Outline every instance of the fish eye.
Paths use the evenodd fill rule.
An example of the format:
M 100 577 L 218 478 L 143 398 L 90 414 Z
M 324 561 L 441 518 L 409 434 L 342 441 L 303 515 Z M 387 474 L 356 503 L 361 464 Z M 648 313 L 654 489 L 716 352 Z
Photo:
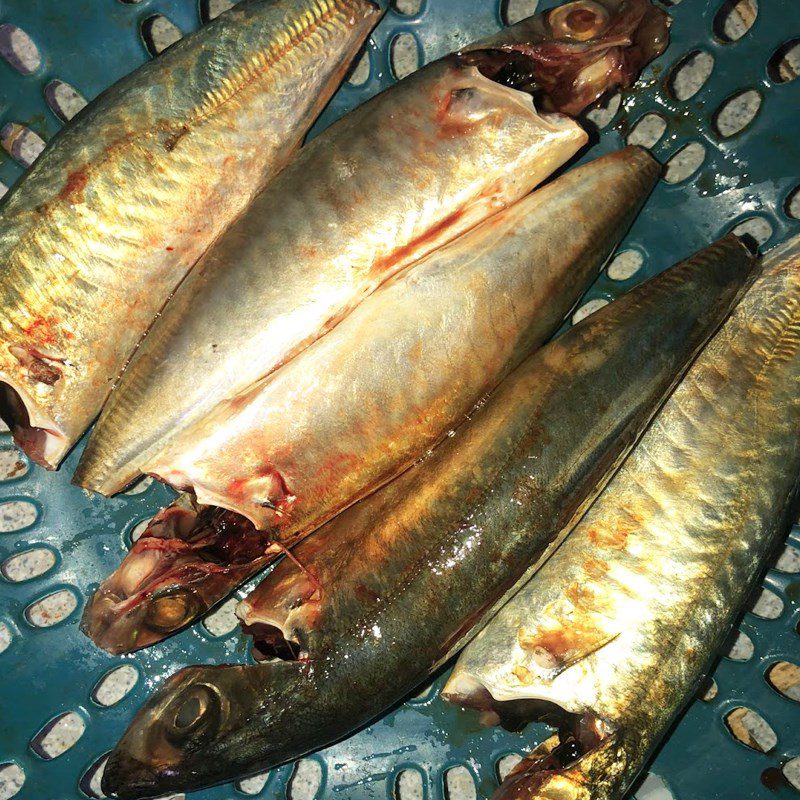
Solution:
M 581 42 L 590 40 L 603 32 L 609 23 L 610 16 L 607 10 L 599 3 L 592 0 L 577 0 L 551 10 L 547 19 L 555 37 Z
M 154 594 L 149 601 L 144 621 L 151 629 L 162 632 L 170 632 L 180 627 L 191 620 L 202 610 L 200 602 L 195 593 L 190 590 L 180 587 L 170 587 Z
M 168 739 L 177 744 L 184 742 L 189 737 L 196 739 L 201 738 L 214 733 L 219 724 L 221 716 L 221 705 L 217 693 L 210 687 L 204 684 L 199 684 L 192 687 L 178 698 L 177 704 L 172 704 L 165 715 L 165 732 Z

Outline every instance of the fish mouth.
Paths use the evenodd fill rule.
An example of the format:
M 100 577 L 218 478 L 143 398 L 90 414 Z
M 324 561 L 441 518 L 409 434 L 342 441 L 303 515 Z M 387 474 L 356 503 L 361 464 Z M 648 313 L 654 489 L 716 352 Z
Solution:
M 113 752 L 106 764 L 101 783 L 103 794 L 116 797 L 122 800 L 132 800 L 136 798 L 147 798 L 156 796 L 164 791 L 166 777 L 155 770 L 147 764 L 135 758 L 125 751 L 117 749 Z
M 66 435 L 49 419 L 40 418 L 35 405 L 23 390 L 9 382 L 0 379 L 0 417 L 10 429 L 15 444 L 35 463 L 49 470 L 55 470 L 71 446 Z
M 644 66 L 663 52 L 667 45 L 670 19 L 664 11 L 653 6 L 649 0 L 575 0 L 525 20 L 494 36 L 472 45 L 458 54 L 461 63 L 475 65 L 484 76 L 502 85 L 531 94 L 540 109 L 575 116 L 608 92 L 618 87 L 631 87 Z
M 153 518 L 118 568 L 96 591 L 85 608 L 80 629 L 101 648 L 114 654 L 127 653 L 153 644 L 186 627 L 208 611 L 242 581 L 276 557 L 275 551 L 267 552 L 271 542 L 271 533 L 257 530 L 244 516 L 216 507 L 199 505 L 190 495 L 183 495 Z

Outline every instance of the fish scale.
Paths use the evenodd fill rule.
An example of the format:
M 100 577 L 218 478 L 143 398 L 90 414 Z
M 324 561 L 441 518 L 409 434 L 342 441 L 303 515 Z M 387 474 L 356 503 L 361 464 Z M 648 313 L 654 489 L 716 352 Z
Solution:
M 142 334 L 201 254 L 292 153 L 345 70 L 351 56 L 378 16 L 377 8 L 363 0 L 332 0 L 323 4 L 302 0 L 273 3 L 250 0 L 146 65 L 108 91 L 68 125 L 3 202 L 0 252 L 5 268 L 0 279 L 0 297 L 3 309 L 0 378 L 8 387 L 4 413 L 32 458 L 53 469 L 96 415 Z M 308 41 L 321 27 L 328 30 L 319 52 Z M 273 75 L 272 65 L 291 61 L 291 69 L 282 76 Z M 42 363 L 58 378 L 39 381 Z M 283 107 L 286 94 L 294 96 L 291 114 Z M 294 25 L 294 35 L 281 36 L 285 24 Z M 236 67 L 241 58 L 254 62 L 242 71 Z
M 535 769 L 535 761 L 499 790 L 499 798 L 619 798 L 699 683 L 770 557 L 797 513 L 797 490 L 800 474 L 800 239 L 771 251 L 760 276 L 727 323 L 697 359 L 622 468 L 551 560 L 523 587 L 462 654 L 444 691 L 452 701 L 487 708 L 487 689 L 502 716 L 516 700 L 549 700 L 571 714 L 588 714 L 609 728 L 578 760 L 548 774 Z

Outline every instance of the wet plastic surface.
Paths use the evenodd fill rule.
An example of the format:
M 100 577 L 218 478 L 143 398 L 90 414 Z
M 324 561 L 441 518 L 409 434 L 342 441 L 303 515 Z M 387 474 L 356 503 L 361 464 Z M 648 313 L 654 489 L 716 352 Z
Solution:
M 26 464 L 15 472 L 16 457 L 8 434 L 1 434 L 0 456 L 7 465 L 0 491 L 0 764 L 16 763 L 26 774 L 17 798 L 75 800 L 93 795 L 87 773 L 111 747 L 133 712 L 164 676 L 187 663 L 247 661 L 246 645 L 236 630 L 214 637 L 202 623 L 149 650 L 120 659 L 97 650 L 76 628 L 85 598 L 118 563 L 129 544 L 130 531 L 169 500 L 171 493 L 159 484 L 109 501 L 90 497 L 68 483 L 79 454 L 73 453 L 57 474 Z M 713 32 L 721 1 L 688 0 L 669 8 L 674 18 L 671 47 L 644 75 L 590 151 L 591 157 L 618 147 L 641 116 L 656 112 L 667 126 L 652 152 L 665 162 L 691 142 L 704 146 L 704 159 L 692 175 L 677 183 L 662 181 L 620 250 L 640 252 L 643 266 L 621 281 L 622 268 L 603 274 L 582 302 L 610 299 L 753 216 L 769 224 L 768 248 L 800 229 L 800 222 L 788 215 L 792 193 L 800 183 L 800 80 L 773 81 L 767 66 L 776 50 L 800 34 L 800 6 L 788 0 L 763 0 L 753 25 L 738 41 L 728 42 Z M 694 702 L 650 768 L 669 788 L 644 791 L 652 800 L 734 798 L 800 797 L 781 773 L 781 765 L 800 754 L 800 705 L 769 686 L 764 675 L 775 661 L 800 662 L 800 558 L 783 559 L 794 572 L 769 571 L 765 584 L 784 601 L 781 615 L 768 621 L 748 612 L 740 627 L 754 643 L 754 653 L 745 661 L 722 659 L 714 675 L 719 692 L 710 702 Z M 115 0 L 0 0 L 0 24 L 14 24 L 27 33 L 39 51 L 40 64 L 24 75 L 0 58 L 0 126 L 16 121 L 48 140 L 62 123 L 46 102 L 44 88 L 54 79 L 65 81 L 89 99 L 149 57 L 140 33 L 143 20 L 161 13 L 186 34 L 200 23 L 196 0 L 144 0 L 138 3 Z M 423 798 L 445 798 L 444 773 L 463 764 L 474 776 L 478 798 L 487 797 L 497 785 L 496 764 L 504 754 L 527 751 L 547 730 L 532 724 L 520 735 L 480 728 L 475 718 L 437 699 L 441 676 L 419 696 L 347 740 L 311 757 L 322 767 L 317 796 L 359 799 L 393 797 L 398 775 L 408 768 L 420 772 Z M 427 0 L 416 14 L 404 15 L 391 9 L 369 42 L 370 74 L 364 85 L 344 85 L 314 130 L 318 129 L 393 81 L 390 52 L 395 37 L 408 32 L 416 42 L 420 63 L 501 26 L 501 12 L 494 0 Z M 766 754 L 734 741 L 723 720 L 738 705 L 756 710 L 774 730 L 778 743 Z M 716 65 L 706 83 L 689 99 L 677 100 L 668 88 L 673 68 L 695 49 L 712 54 Z M 43 727 L 66 712 L 74 712 L 85 722 L 85 732 L 70 749 L 53 759 L 43 758 L 40 744 L 31 744 Z M 740 133 L 725 137 L 715 130 L 718 109 L 730 98 L 753 88 L 762 100 L 755 117 Z M 126 696 L 108 707 L 92 697 L 101 677 L 123 663 L 133 665 L 140 678 Z M 37 577 L 15 583 L 6 559 L 34 548 L 50 549 L 54 563 Z M 53 619 L 47 607 L 31 613 L 31 604 L 62 589 L 75 594 L 75 609 L 64 619 L 43 628 Z M 284 798 L 294 769 L 288 765 L 272 771 L 258 798 Z M 11 186 L 23 169 L 13 158 L 0 152 L 0 180 Z M 247 796 L 230 784 L 189 796 L 209 800 Z M 0 797 L 8 797 L 11 783 L 0 778 Z M 789 544 L 800 549 L 800 530 L 795 529 Z

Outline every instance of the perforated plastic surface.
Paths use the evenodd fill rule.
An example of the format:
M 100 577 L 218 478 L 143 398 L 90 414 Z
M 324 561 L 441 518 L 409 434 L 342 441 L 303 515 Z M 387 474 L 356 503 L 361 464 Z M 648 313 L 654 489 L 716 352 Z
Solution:
M 162 678 L 183 664 L 247 660 L 245 644 L 236 631 L 214 637 L 202 623 L 151 649 L 123 659 L 98 651 L 76 628 L 84 599 L 123 557 L 132 529 L 170 499 L 170 491 L 158 485 L 108 501 L 89 497 L 68 483 L 79 454 L 73 453 L 58 473 L 48 473 L 16 459 L 8 434 L 1 435 L 0 450 L 0 562 L 0 764 L 15 764 L 26 773 L 18 798 L 75 800 L 93 795 L 87 774 L 115 742 L 134 710 Z M 800 34 L 800 7 L 792 0 L 763 0 L 752 28 L 734 43 L 713 32 L 721 0 L 687 0 L 670 9 L 674 17 L 671 48 L 646 73 L 592 149 L 591 155 L 617 148 L 643 114 L 658 113 L 667 126 L 652 152 L 664 162 L 693 141 L 704 147 L 704 159 L 691 176 L 675 185 L 663 180 L 620 250 L 639 252 L 644 264 L 624 280 L 620 261 L 601 277 L 586 296 L 592 305 L 610 299 L 752 216 L 766 221 L 772 231 L 765 246 L 772 246 L 800 227 L 789 211 L 792 192 L 800 181 L 800 80 L 777 81 L 794 73 L 767 66 L 777 49 Z M 767 684 L 764 673 L 778 660 L 800 664 L 800 530 L 795 529 L 782 564 L 790 572 L 770 571 L 765 583 L 784 603 L 778 617 L 768 621 L 748 612 L 740 626 L 754 644 L 754 654 L 743 662 L 723 658 L 714 675 L 719 692 L 713 700 L 693 703 L 650 768 L 666 785 L 653 781 L 641 792 L 653 800 L 733 798 L 800 797 L 782 775 L 781 766 L 800 753 L 800 705 Z M 13 23 L 28 34 L 39 52 L 39 64 L 20 72 L 0 58 L 0 126 L 18 122 L 48 140 L 62 123 L 46 101 L 44 88 L 57 78 L 89 98 L 148 58 L 141 23 L 161 13 L 185 33 L 197 27 L 202 16 L 194 0 L 72 0 L 0 0 L 0 26 Z M 478 797 L 487 797 L 497 784 L 496 765 L 502 755 L 526 750 L 546 732 L 545 726 L 530 725 L 521 735 L 480 728 L 474 719 L 437 699 L 441 676 L 419 696 L 351 738 L 312 757 L 321 766 L 322 781 L 315 795 L 361 800 L 392 796 L 398 774 L 407 768 L 420 772 L 423 798 L 444 798 L 444 772 L 464 764 L 474 777 Z M 391 9 L 369 42 L 370 75 L 362 86 L 344 85 L 315 128 L 315 132 L 392 81 L 391 43 L 402 32 L 414 37 L 421 63 L 500 27 L 502 13 L 494 0 L 426 0 L 418 12 L 407 16 Z M 778 742 L 765 754 L 733 740 L 723 719 L 740 705 L 757 711 L 775 732 Z M 691 99 L 677 100 L 669 89 L 671 70 L 695 49 L 712 54 L 716 66 L 704 86 Z M 31 743 L 48 722 L 73 711 L 85 722 L 85 732 L 71 748 L 53 760 L 42 757 L 42 744 Z M 732 95 L 754 88 L 762 101 L 754 121 L 727 139 L 714 130 L 718 110 Z M 97 681 L 120 664 L 134 665 L 140 679 L 125 697 L 107 708 L 92 697 Z M 33 603 L 62 589 L 74 594 L 77 606 L 67 618 L 48 627 L 36 627 L 52 620 L 29 611 Z M 53 565 L 39 576 L 19 583 L 12 557 L 35 548 L 51 550 Z M 258 797 L 285 798 L 293 767 L 274 769 Z M 11 186 L 23 169 L 13 158 L 0 153 L 0 180 Z M 208 800 L 245 796 L 240 788 L 226 785 L 191 796 Z M 24 162 L 14 130 L 3 127 L 3 146 Z

